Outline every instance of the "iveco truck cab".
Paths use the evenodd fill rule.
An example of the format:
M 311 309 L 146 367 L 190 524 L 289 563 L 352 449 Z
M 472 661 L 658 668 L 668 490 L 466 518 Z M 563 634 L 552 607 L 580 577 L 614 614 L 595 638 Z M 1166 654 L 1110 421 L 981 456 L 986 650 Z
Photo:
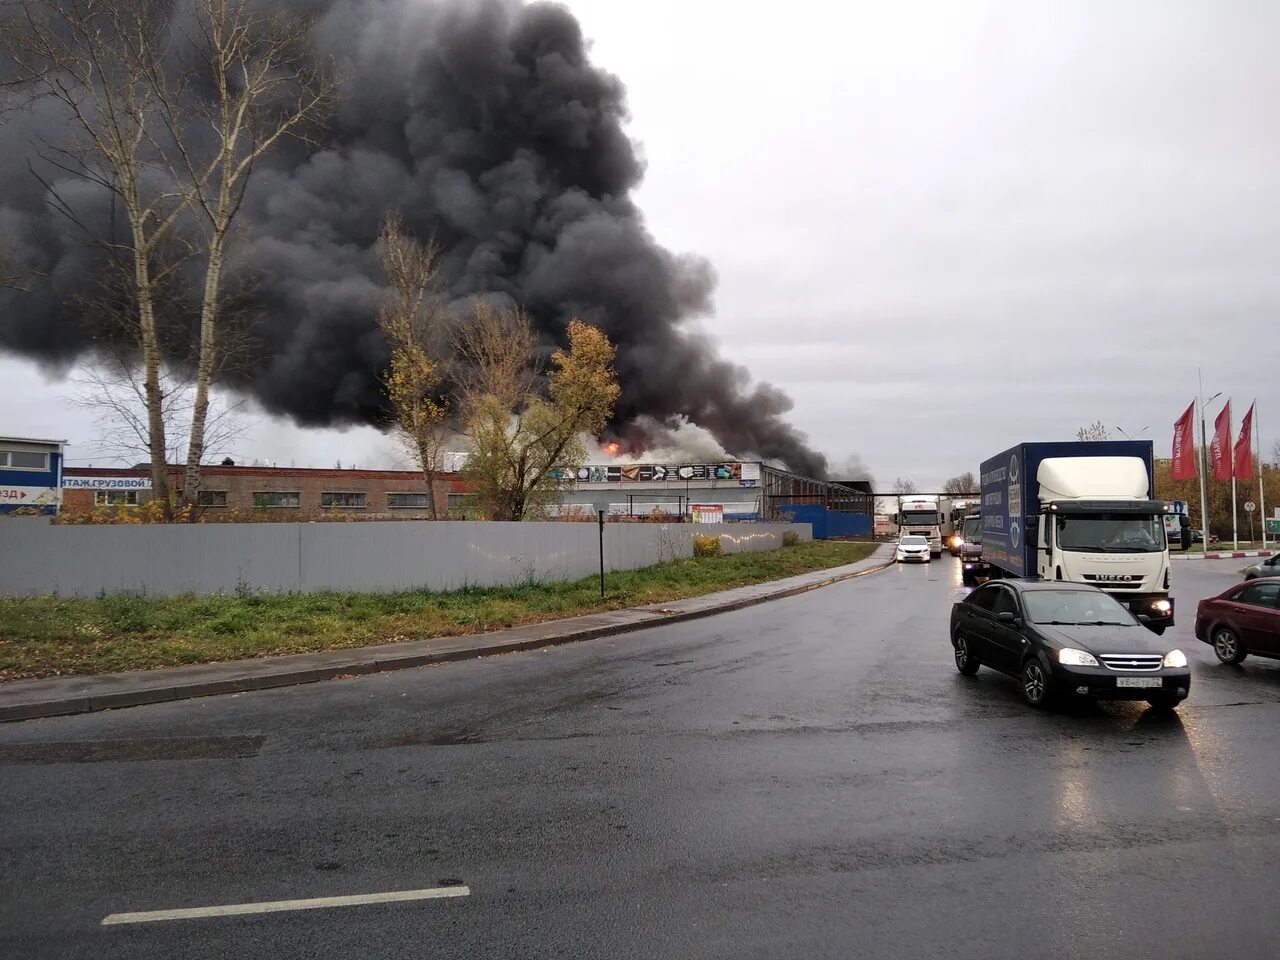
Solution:
M 1119 600 L 1158 634 L 1174 623 L 1169 554 L 1165 518 L 1173 509 L 1170 504 L 1153 498 L 1152 445 L 1147 441 L 1024 443 L 985 461 L 982 466 L 983 558 L 1007 576 L 1085 583 L 1102 589 Z

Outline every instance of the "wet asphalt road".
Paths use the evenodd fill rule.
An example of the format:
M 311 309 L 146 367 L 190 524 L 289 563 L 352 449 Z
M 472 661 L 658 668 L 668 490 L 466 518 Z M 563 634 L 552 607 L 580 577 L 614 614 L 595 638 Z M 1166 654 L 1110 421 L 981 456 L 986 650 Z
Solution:
M 1280 836 L 1280 664 L 1249 659 L 1241 668 L 1222 667 L 1190 634 L 1194 600 L 1230 584 L 1242 562 L 1179 562 L 1174 587 L 1194 676 L 1191 699 L 1173 718 L 1126 703 L 1041 716 L 1022 706 L 1015 682 L 984 670 L 972 680 L 955 673 L 945 633 L 950 602 L 962 593 L 954 560 L 896 569 L 723 617 L 552 650 L 310 686 L 0 727 L 0 958 L 519 957 L 1051 957 L 1272 958 L 1280 954 L 1280 915 L 1274 907 Z M 473 891 L 465 898 L 102 928 L 109 913 L 423 888 L 458 879 Z

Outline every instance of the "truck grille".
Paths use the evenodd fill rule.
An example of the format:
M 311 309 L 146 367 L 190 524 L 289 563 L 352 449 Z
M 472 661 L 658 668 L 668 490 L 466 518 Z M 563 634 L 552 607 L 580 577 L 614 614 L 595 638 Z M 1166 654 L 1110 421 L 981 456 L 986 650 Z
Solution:
M 1102 654 L 1097 657 L 1108 669 L 1119 671 L 1135 671 L 1152 672 L 1160 669 L 1163 663 L 1163 657 L 1159 655 L 1135 654 Z
M 1104 590 L 1141 590 L 1143 581 L 1139 578 L 1133 581 L 1123 581 L 1103 580 L 1098 575 L 1090 574 L 1084 574 L 1083 579 L 1089 583 L 1095 585 Z

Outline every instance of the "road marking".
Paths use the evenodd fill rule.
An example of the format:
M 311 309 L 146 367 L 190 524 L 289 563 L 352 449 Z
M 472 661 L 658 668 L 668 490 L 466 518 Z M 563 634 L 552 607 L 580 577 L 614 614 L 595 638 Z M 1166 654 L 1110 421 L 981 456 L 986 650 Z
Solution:
M 264 902 L 112 914 L 102 920 L 101 925 L 129 924 L 173 920 L 331 908 L 369 904 L 470 896 L 469 886 L 461 885 L 443 887 L 330 897 Z

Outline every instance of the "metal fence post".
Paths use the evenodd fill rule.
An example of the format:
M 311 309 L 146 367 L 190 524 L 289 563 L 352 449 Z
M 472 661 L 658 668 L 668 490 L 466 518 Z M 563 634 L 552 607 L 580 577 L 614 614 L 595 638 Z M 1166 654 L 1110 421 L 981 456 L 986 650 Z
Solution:
M 605 510 L 598 510 L 599 546 L 600 596 L 602 602 L 605 598 L 605 575 L 604 544 Z

